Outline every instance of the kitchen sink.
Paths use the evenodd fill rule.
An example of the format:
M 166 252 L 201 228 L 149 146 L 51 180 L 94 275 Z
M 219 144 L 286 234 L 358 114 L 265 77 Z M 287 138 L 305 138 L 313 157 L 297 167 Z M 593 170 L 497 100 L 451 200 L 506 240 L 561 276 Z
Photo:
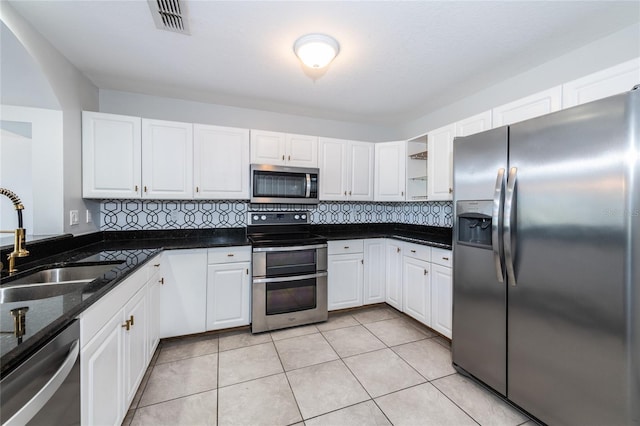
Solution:
M 82 291 L 85 285 L 106 273 L 122 262 L 110 262 L 94 265 L 67 266 L 42 270 L 18 279 L 6 286 L 0 287 L 0 303 L 7 303 L 41 299 L 58 296 L 75 292 Z
M 59 267 L 42 270 L 10 282 L 11 286 L 22 284 L 54 284 L 80 282 L 89 282 L 101 276 L 112 269 L 121 262 L 108 263 L 103 263 L 95 265 L 84 265 Z

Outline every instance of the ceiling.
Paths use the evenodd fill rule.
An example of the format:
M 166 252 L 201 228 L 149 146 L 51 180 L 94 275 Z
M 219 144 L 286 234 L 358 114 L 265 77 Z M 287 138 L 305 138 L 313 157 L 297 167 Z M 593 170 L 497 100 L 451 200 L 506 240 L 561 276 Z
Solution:
M 185 1 L 191 36 L 156 29 L 146 0 L 112 1 L 14 1 L 10 3 L 65 56 L 99 88 L 132 92 L 346 121 L 395 125 L 409 121 L 634 23 L 640 21 L 640 2 L 592 1 L 379 1 L 375 2 L 353 1 Z M 313 32 L 328 33 L 340 42 L 341 52 L 324 74 L 315 79 L 303 69 L 291 49 L 298 36 Z

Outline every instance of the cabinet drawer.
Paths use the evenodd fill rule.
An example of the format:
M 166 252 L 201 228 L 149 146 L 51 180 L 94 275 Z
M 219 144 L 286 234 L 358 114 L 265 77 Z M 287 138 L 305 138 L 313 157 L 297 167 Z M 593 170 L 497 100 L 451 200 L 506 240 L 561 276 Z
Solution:
M 353 253 L 364 253 L 364 240 L 340 240 L 338 241 L 328 241 L 328 255 L 344 254 Z
M 451 268 L 452 266 L 452 251 L 438 248 L 431 248 L 431 262 L 440 265 Z
M 431 261 L 431 247 L 418 244 L 406 243 L 404 245 L 404 256 L 410 257 L 429 262 Z
M 251 261 L 251 246 L 233 246 L 231 247 L 220 247 L 208 249 L 208 264 L 233 263 L 238 262 Z

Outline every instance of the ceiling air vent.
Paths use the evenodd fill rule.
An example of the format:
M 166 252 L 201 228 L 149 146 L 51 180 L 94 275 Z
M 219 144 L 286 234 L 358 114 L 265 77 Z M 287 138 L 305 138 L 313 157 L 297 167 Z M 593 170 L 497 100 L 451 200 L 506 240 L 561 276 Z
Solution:
M 187 18 L 187 13 L 185 1 L 175 0 L 147 0 L 155 23 L 158 29 L 170 31 L 189 35 L 190 33 Z

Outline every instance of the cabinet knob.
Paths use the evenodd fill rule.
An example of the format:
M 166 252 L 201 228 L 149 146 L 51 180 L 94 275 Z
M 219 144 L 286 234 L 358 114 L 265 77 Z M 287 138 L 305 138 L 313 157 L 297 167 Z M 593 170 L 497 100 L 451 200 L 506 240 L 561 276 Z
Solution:
M 159 262 L 158 264 L 155 264 L 152 266 L 156 267 L 160 267 L 160 266 Z
M 444 257 L 441 259 L 448 261 L 449 259 L 449 257 Z
M 398 246 L 397 248 L 397 252 L 398 254 L 401 250 Z
M 428 272 L 425 268 L 424 273 L 425 277 L 428 273 Z
M 415 252 L 417 251 L 412 249 L 411 252 L 413 253 L 417 253 Z
M 128 319 L 122 326 L 121 324 L 121 327 L 126 329 L 126 331 L 129 331 L 130 329 L 130 323 Z
M 452 191 L 452 188 L 449 188 L 449 192 L 451 195 Z
M 132 327 L 134 324 L 134 317 L 135 316 L 131 315 L 129 321 L 129 322 Z

